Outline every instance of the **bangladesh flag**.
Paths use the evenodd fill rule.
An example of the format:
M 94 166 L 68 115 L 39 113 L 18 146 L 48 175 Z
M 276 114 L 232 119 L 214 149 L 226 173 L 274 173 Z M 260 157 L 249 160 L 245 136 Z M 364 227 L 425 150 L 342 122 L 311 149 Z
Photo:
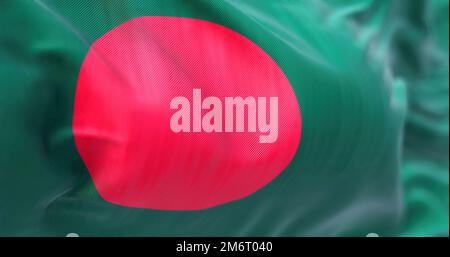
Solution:
M 448 1 L 235 1 L 231 0 L 103 1 L 5 0 L 0 3 L 0 236 L 64 236 L 73 233 L 83 236 L 364 236 L 373 233 L 383 236 L 448 236 L 448 120 L 449 116 Z

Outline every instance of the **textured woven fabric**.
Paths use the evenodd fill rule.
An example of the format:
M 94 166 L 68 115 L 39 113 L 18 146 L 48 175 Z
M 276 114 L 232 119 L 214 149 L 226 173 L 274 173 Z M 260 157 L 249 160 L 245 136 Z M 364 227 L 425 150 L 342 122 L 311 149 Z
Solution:
M 377 1 L 373 0 L 343 1 L 177 1 L 173 0 L 157 1 L 57 1 L 49 0 L 19 1 L 9 0 L 0 3 L 0 235 L 24 235 L 61 236 L 71 232 L 84 236 L 333 236 L 364 236 L 372 232 L 384 236 L 427 236 L 448 235 L 449 200 L 448 131 L 449 116 L 448 1 Z M 144 16 L 164 16 L 192 18 L 217 24 L 239 33 L 265 51 L 282 70 L 295 94 L 301 110 L 302 126 L 301 143 L 289 165 L 270 183 L 246 197 L 207 209 L 188 211 L 174 211 L 127 207 L 106 201 L 100 195 L 76 146 L 72 126 L 78 78 L 82 64 L 91 46 L 109 31 L 134 18 Z M 155 159 L 162 158 L 158 152 L 150 152 Z

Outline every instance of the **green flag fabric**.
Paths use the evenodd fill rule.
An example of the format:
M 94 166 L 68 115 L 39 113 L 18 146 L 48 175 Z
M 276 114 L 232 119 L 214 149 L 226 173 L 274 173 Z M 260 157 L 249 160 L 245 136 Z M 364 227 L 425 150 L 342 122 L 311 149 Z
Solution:
M 64 236 L 72 232 L 84 236 L 365 236 L 370 233 L 386 236 L 448 236 L 449 220 L 449 164 L 448 160 L 449 84 L 449 9 L 447 0 L 421 1 L 281 1 L 223 0 L 107 1 L 3 0 L 0 6 L 0 236 Z M 248 43 L 248 52 L 274 61 L 254 61 L 254 65 L 266 64 L 282 83 L 289 83 L 301 114 L 301 132 L 292 124 L 292 130 L 300 142 L 279 174 L 264 185 L 242 196 L 208 206 L 199 201 L 199 208 L 183 208 L 195 204 L 189 195 L 180 200 L 180 209 L 154 208 L 147 199 L 121 205 L 123 199 L 133 199 L 129 190 L 113 188 L 105 195 L 95 180 L 97 175 L 91 172 L 105 155 L 105 148 L 81 148 L 75 130 L 80 80 L 92 82 L 95 72 L 82 77 L 82 70 L 94 46 L 124 40 L 120 37 L 104 37 L 124 24 L 139 17 L 148 17 L 148 40 L 171 32 L 159 28 L 155 17 L 189 18 L 189 25 L 174 25 L 174 32 L 204 28 L 205 39 L 217 43 L 208 46 L 200 45 L 210 56 L 204 60 L 218 64 L 234 51 L 223 53 L 228 45 L 220 45 L 221 35 L 215 33 L 223 28 L 224 38 L 234 37 Z M 142 141 L 135 142 L 153 163 L 169 157 Z M 216 159 L 213 154 L 206 159 L 192 158 L 173 172 L 194 171 L 204 163 Z M 290 150 L 290 140 L 260 168 L 271 167 Z M 112 83 L 97 78 L 94 95 L 113 92 Z M 174 206 L 174 198 L 169 194 L 151 196 L 157 206 Z M 251 70 L 246 60 L 235 58 L 232 70 Z M 95 107 L 85 103 L 83 111 L 99 121 Z M 230 76 L 240 81 L 256 79 L 244 72 Z M 147 73 L 164 66 L 150 58 Z M 296 107 L 284 111 L 292 118 L 279 120 L 297 121 Z M 124 77 L 140 79 L 139 68 L 128 71 Z M 250 185 L 243 182 L 226 192 L 234 193 Z M 118 167 L 112 159 L 102 160 L 102 167 Z M 121 110 L 111 106 L 108 113 L 121 118 Z M 133 170 L 119 169 L 121 175 L 130 179 Z M 170 42 L 159 42 L 162 50 L 169 53 Z M 184 163 L 174 147 L 172 157 Z M 189 72 L 187 65 L 175 61 L 184 71 Z M 246 146 L 232 148 L 245 154 Z M 128 159 L 134 161 L 133 152 L 128 151 Z M 286 135 L 280 128 L 279 141 Z M 131 49 L 123 43 L 124 54 Z M 145 81 L 156 81 L 149 74 Z M 187 50 L 198 45 L 185 44 Z M 216 180 L 225 183 L 225 176 Z M 151 100 L 143 97 L 144 104 Z M 270 82 L 273 76 L 263 79 Z

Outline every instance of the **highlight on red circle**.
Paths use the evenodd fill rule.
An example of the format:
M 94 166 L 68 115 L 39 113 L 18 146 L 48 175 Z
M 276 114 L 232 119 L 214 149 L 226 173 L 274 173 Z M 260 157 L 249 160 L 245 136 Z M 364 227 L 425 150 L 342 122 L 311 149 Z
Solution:
M 246 37 L 228 28 L 211 22 L 189 18 L 173 17 L 153 17 L 147 16 L 133 19 L 116 27 L 98 39 L 90 48 L 80 70 L 77 85 L 72 126 L 76 147 L 101 197 L 110 203 L 131 207 L 167 210 L 195 210 L 209 208 L 248 196 L 275 179 L 287 166 L 295 155 L 300 142 L 301 122 L 299 105 L 292 87 L 280 68 L 268 54 Z

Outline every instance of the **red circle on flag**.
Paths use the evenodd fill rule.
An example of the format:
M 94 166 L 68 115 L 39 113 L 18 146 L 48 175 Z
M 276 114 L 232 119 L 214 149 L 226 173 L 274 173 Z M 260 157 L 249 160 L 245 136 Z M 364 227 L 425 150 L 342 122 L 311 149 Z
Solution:
M 300 141 L 301 127 L 300 109 L 294 92 L 283 72 L 267 53 L 250 40 L 234 31 L 211 22 L 189 18 L 171 17 L 140 17 L 123 23 L 105 34 L 92 45 L 82 65 L 79 75 L 74 106 L 73 129 L 76 146 L 99 193 L 106 201 L 123 206 L 167 210 L 192 210 L 208 208 L 229 202 L 250 195 L 270 182 L 285 169 L 295 155 Z

